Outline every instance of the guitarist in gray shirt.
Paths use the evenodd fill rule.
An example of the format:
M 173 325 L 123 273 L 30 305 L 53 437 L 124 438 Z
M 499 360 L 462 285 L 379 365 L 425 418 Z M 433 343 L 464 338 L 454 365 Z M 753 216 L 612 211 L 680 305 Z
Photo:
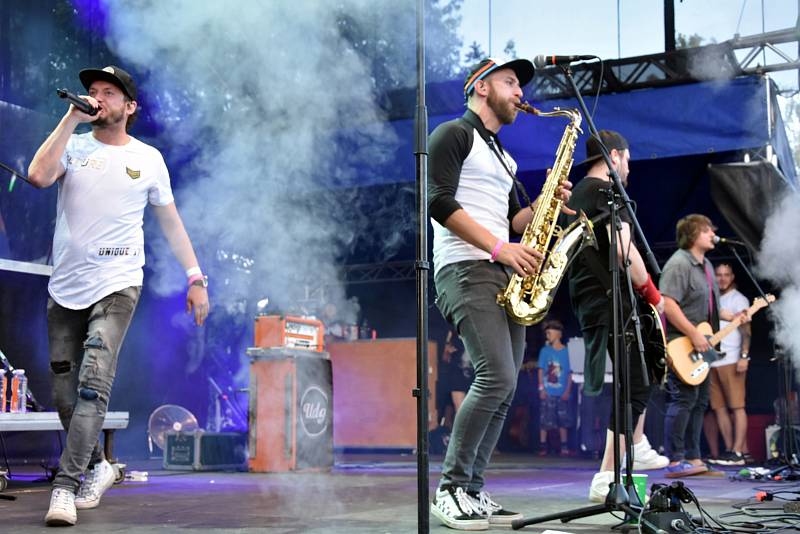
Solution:
M 677 222 L 676 235 L 679 248 L 666 263 L 659 284 L 659 288 L 665 300 L 665 313 L 668 321 L 667 336 L 669 341 L 682 336 L 688 336 L 696 352 L 706 352 L 712 349 L 707 339 L 695 326 L 707 320 L 715 331 L 719 329 L 719 319 L 734 320 L 733 315 L 719 308 L 719 292 L 712 265 L 705 255 L 714 248 L 715 227 L 707 216 L 692 213 Z M 668 395 L 665 422 L 666 447 L 670 461 L 665 477 L 674 478 L 704 473 L 709 470 L 700 457 L 700 438 L 704 415 L 709 402 L 709 378 L 694 386 L 682 382 L 674 372 L 669 370 L 667 393 Z

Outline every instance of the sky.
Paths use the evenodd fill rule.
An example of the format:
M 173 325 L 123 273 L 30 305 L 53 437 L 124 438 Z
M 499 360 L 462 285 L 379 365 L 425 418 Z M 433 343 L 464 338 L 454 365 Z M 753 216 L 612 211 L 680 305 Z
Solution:
M 461 29 L 465 50 L 475 40 L 485 51 L 502 58 L 504 48 L 509 39 L 514 39 L 518 56 L 531 58 L 539 54 L 594 54 L 606 59 L 612 59 L 664 52 L 663 0 L 519 0 L 463 0 Z M 675 32 L 687 35 L 699 34 L 707 44 L 713 39 L 720 42 L 730 39 L 737 33 L 744 36 L 793 27 L 797 20 L 798 0 L 675 0 Z M 797 71 L 773 74 L 780 88 L 797 88 Z M 789 47 L 787 52 L 797 58 L 797 49 Z

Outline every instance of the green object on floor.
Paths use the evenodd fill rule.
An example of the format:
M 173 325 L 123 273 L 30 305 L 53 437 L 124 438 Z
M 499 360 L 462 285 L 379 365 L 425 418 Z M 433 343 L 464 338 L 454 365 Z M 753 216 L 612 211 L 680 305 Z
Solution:
M 647 487 L 648 474 L 632 474 L 633 481 L 635 489 L 640 501 L 642 504 L 646 503 Z

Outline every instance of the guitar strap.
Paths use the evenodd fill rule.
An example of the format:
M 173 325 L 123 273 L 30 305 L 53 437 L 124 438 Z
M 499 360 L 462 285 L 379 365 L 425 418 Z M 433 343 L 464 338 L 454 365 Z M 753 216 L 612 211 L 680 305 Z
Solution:
M 714 286 L 713 277 L 708 264 L 704 262 L 704 269 L 708 286 L 709 293 L 708 302 L 708 319 L 715 331 L 719 330 L 719 326 L 718 305 L 717 306 L 714 291 Z

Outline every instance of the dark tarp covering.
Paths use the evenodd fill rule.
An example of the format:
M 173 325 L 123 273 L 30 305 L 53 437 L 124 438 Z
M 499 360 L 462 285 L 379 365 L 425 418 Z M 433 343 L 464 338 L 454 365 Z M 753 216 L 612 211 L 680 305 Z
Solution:
M 759 249 L 767 219 L 784 194 L 790 189 L 781 173 L 770 163 L 765 161 L 708 165 L 711 194 L 713 201 L 734 232 L 754 252 Z

